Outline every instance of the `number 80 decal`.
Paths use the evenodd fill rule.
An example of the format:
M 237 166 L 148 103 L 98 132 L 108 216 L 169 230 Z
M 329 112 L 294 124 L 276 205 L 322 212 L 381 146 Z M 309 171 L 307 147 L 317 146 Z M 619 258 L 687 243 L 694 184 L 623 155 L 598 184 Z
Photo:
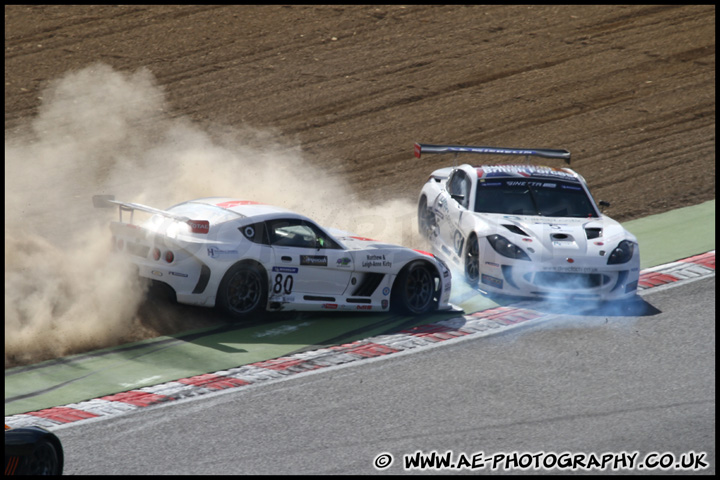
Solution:
M 293 288 L 294 280 L 292 275 L 288 275 L 284 277 L 282 274 L 277 274 L 274 281 L 273 288 L 273 293 L 276 294 L 284 293 L 285 294 L 291 294 Z

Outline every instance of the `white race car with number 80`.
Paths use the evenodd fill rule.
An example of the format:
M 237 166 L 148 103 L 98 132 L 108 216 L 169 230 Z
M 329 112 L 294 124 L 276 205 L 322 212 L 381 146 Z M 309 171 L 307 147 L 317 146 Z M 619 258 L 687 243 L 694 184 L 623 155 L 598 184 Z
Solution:
M 114 249 L 137 266 L 139 276 L 169 285 L 179 303 L 211 307 L 219 305 L 236 318 L 245 318 L 263 311 L 302 310 L 387 311 L 391 309 L 403 314 L 421 314 L 434 310 L 450 309 L 451 274 L 443 262 L 426 252 L 380 242 L 338 231 L 325 229 L 306 217 L 282 208 L 231 198 L 204 198 L 181 203 L 163 211 L 140 204 L 116 201 L 112 195 L 96 195 L 92 198 L 96 207 L 119 207 L 119 220 L 111 223 Z M 136 210 L 153 215 L 142 224 L 134 224 Z M 129 222 L 124 221 L 123 214 L 129 215 Z

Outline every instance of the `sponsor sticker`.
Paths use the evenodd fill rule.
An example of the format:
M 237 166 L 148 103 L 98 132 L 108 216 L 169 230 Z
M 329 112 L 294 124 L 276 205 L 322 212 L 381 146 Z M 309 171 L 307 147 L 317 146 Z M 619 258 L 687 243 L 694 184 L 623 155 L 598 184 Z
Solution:
M 599 272 L 599 269 L 595 267 L 545 267 L 540 270 L 547 272 L 556 272 L 577 273 L 595 273 Z
M 362 267 L 366 268 L 381 267 L 392 267 L 392 262 L 386 259 L 386 256 L 383 254 L 366 254 L 366 260 L 362 261 Z
M 328 261 L 327 256 L 317 255 L 300 255 L 300 265 L 317 266 L 327 266 Z
M 193 233 L 207 234 L 209 231 L 209 221 L 205 220 L 188 220 L 187 223 L 190 226 L 192 234 Z
M 233 201 L 228 201 L 215 204 L 219 207 L 224 208 L 231 208 L 236 206 L 253 205 L 258 205 L 261 203 L 254 201 L 240 200 L 237 200 Z
M 273 272 L 288 273 L 298 273 L 298 269 L 299 268 L 295 267 L 275 266 L 271 268 Z
M 238 251 L 236 250 L 223 250 L 219 248 L 215 247 L 209 247 L 208 246 L 207 251 L 208 256 L 212 258 L 216 258 L 227 255 L 238 255 Z
M 492 286 L 496 288 L 501 289 L 503 288 L 503 280 L 490 276 L 491 275 L 482 274 L 481 279 L 482 283 Z

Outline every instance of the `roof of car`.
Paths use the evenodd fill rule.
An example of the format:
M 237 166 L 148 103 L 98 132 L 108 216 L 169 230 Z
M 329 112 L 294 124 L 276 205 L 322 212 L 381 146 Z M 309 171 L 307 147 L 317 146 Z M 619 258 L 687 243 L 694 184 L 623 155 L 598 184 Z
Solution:
M 284 208 L 266 204 L 257 201 L 226 197 L 208 197 L 192 200 L 185 203 L 193 203 L 210 205 L 231 211 L 244 217 L 254 217 L 264 215 L 281 214 L 293 217 L 304 217 L 304 216 L 290 210 Z

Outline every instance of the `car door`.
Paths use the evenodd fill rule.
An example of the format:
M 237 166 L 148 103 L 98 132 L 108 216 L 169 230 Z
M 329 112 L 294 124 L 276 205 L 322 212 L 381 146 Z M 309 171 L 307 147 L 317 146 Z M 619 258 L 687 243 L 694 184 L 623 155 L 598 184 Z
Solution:
M 341 295 L 345 291 L 350 281 L 353 269 L 353 258 L 334 240 L 315 224 L 303 219 L 288 218 L 266 221 L 270 244 L 274 255 L 273 265 L 270 272 L 270 295 L 289 294 Z

